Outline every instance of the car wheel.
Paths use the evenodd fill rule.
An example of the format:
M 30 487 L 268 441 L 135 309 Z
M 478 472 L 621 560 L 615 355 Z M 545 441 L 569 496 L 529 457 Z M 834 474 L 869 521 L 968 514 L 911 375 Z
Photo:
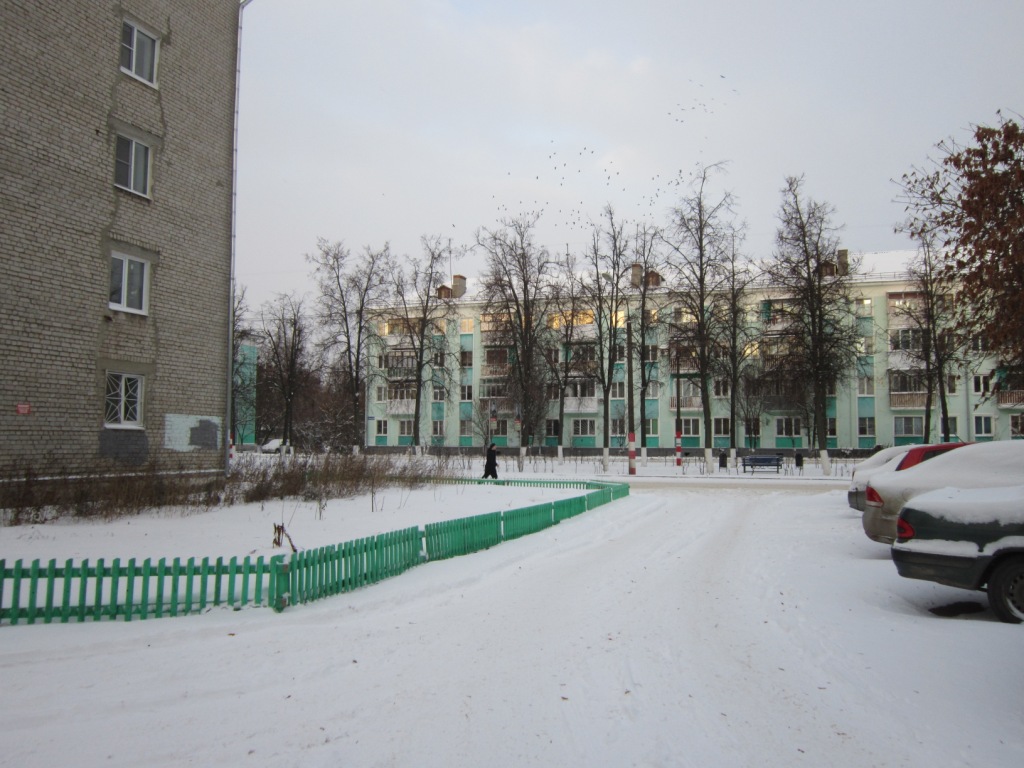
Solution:
M 1024 557 L 1012 557 L 999 562 L 988 580 L 988 597 L 992 610 L 1001 621 L 1009 623 L 1021 623 L 1024 619 Z

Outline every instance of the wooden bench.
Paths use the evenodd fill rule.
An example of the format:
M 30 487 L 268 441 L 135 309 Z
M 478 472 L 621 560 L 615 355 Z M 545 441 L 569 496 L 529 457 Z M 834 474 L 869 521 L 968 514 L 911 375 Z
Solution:
M 749 467 L 752 473 L 759 469 L 774 469 L 777 473 L 781 470 L 783 457 L 776 455 L 751 455 L 742 457 L 743 468 L 745 473 Z

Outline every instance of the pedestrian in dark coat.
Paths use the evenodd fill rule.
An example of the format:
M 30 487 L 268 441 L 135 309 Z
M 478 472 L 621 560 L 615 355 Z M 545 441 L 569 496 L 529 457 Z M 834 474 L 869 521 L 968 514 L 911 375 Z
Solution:
M 492 442 L 487 449 L 483 478 L 486 479 L 488 478 L 497 479 L 497 456 L 499 453 L 496 449 L 496 445 Z

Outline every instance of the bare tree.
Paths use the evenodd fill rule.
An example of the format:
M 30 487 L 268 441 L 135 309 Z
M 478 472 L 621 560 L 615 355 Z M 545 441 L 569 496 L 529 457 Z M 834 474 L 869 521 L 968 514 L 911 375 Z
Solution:
M 233 369 L 231 399 L 231 414 L 230 437 L 233 442 L 238 441 L 243 435 L 246 428 L 254 428 L 256 419 L 256 381 L 257 369 L 254 345 L 255 333 L 248 321 L 250 310 L 246 300 L 246 287 L 238 286 L 233 294 L 232 317 L 232 351 Z
M 302 299 L 282 294 L 272 301 L 265 304 L 261 310 L 259 335 L 261 367 L 264 374 L 260 382 L 268 393 L 274 395 L 280 409 L 280 436 L 287 445 L 293 443 L 295 404 L 314 378 L 317 365 L 311 353 L 309 335 Z M 257 410 L 273 405 L 266 402 L 260 403 L 258 397 Z M 264 413 L 264 424 L 273 419 L 273 415 Z
M 837 384 L 855 366 L 860 338 L 850 314 L 852 299 L 850 265 L 840 260 L 838 249 L 838 228 L 831 222 L 835 212 L 832 206 L 803 195 L 803 177 L 789 177 L 783 190 L 774 255 L 763 266 L 770 283 L 781 293 L 781 301 L 772 302 L 771 310 L 779 319 L 778 341 L 783 346 L 787 374 L 799 385 L 806 386 L 813 420 L 810 428 L 816 440 L 826 474 L 830 473 L 827 449 L 827 399 Z
M 530 214 L 502 222 L 502 226 L 494 231 L 482 229 L 477 232 L 475 245 L 485 252 L 486 264 L 482 285 L 485 307 L 481 327 L 484 345 L 495 351 L 505 350 L 507 397 L 521 425 L 521 447 L 527 447 L 532 439 L 541 435 L 547 411 L 546 388 L 549 370 L 544 351 L 551 346 L 551 334 L 546 322 L 553 299 L 554 264 L 547 250 L 533 242 L 538 215 Z
M 568 252 L 558 265 L 560 279 L 552 285 L 552 298 L 553 310 L 549 315 L 550 338 L 552 343 L 544 353 L 549 366 L 550 384 L 557 392 L 558 406 L 558 428 L 557 443 L 560 457 L 564 445 L 566 393 L 572 381 L 588 374 L 593 376 L 592 365 L 584 355 L 575 354 L 582 332 L 589 324 L 581 321 L 588 319 L 585 310 L 581 278 L 577 270 L 576 258 Z M 588 341 L 593 347 L 593 339 Z
M 629 346 L 639 354 L 639 364 L 636 368 L 639 375 L 639 408 L 640 446 L 645 455 L 648 435 L 647 397 L 651 389 L 662 381 L 659 372 L 660 342 L 659 331 L 665 325 L 663 312 L 666 307 L 666 296 L 662 286 L 665 261 L 659 248 L 662 241 L 662 234 L 650 224 L 636 227 L 634 238 L 629 245 L 631 255 L 630 274 L 630 294 L 628 326 L 631 337 Z M 662 364 L 669 364 L 667 358 Z
M 342 421 L 337 413 L 332 416 L 332 440 L 342 444 L 361 445 L 364 439 L 364 431 L 369 350 L 375 338 L 374 313 L 387 298 L 387 278 L 392 272 L 392 260 L 388 243 L 378 250 L 366 247 L 356 257 L 340 242 L 332 243 L 322 238 L 318 240 L 318 253 L 306 257 L 313 265 L 313 276 L 319 290 L 317 301 L 317 315 L 321 333 L 320 343 L 330 361 L 329 388 L 340 396 L 332 399 L 347 415 Z
M 699 168 L 690 181 L 690 191 L 673 210 L 672 223 L 665 235 L 673 276 L 673 295 L 677 308 L 677 316 L 673 321 L 672 334 L 677 342 L 690 350 L 702 401 L 705 456 L 710 465 L 713 442 L 711 398 L 713 376 L 720 367 L 718 357 L 726 330 L 722 323 L 725 313 L 721 308 L 728 294 L 727 269 L 734 230 L 733 219 L 733 196 L 727 192 L 715 195 L 711 190 L 711 177 L 723 168 L 722 163 Z
M 951 440 L 947 393 L 949 374 L 968 363 L 965 347 L 955 325 L 953 307 L 954 286 L 944 270 L 944 263 L 936 248 L 935 233 L 919 230 L 915 235 L 920 244 L 918 252 L 907 268 L 911 283 L 911 291 L 897 307 L 893 317 L 899 319 L 896 328 L 890 328 L 889 344 L 892 356 L 902 356 L 908 369 L 919 371 L 926 395 L 924 409 L 924 439 L 928 441 L 932 428 L 933 403 L 937 395 L 941 419 L 939 426 L 944 442 Z M 900 358 L 890 357 L 890 366 Z
M 607 224 L 592 227 L 591 240 L 585 259 L 585 270 L 582 277 L 585 310 L 594 327 L 595 364 L 594 369 L 597 385 L 602 390 L 603 456 L 607 468 L 611 432 L 610 397 L 613 384 L 622 381 L 621 363 L 626 361 L 628 300 L 628 288 L 630 272 L 630 255 L 623 222 L 616 220 L 613 209 L 608 205 L 603 213 Z M 629 423 L 626 430 L 632 432 L 635 425 Z M 632 392 L 626 392 L 627 398 L 632 398 Z
M 730 247 L 723 262 L 724 275 L 720 288 L 723 300 L 716 303 L 716 310 L 719 314 L 715 324 L 719 332 L 718 342 L 719 350 L 713 365 L 714 374 L 728 383 L 729 395 L 729 434 L 730 448 L 737 448 L 737 422 L 740 415 L 740 403 L 746 370 L 749 368 L 755 347 L 757 328 L 748 315 L 747 298 L 754 276 L 751 266 L 736 249 L 736 240 L 740 233 L 731 238 Z
M 421 446 L 420 426 L 426 386 L 444 389 L 446 400 L 449 395 L 457 362 L 448 338 L 450 327 L 456 317 L 456 306 L 449 293 L 441 290 L 445 285 L 448 266 L 452 258 L 451 245 L 438 236 L 430 237 L 421 237 L 423 258 L 407 257 L 403 265 L 394 269 L 391 278 L 391 303 L 386 311 L 388 331 L 384 364 L 390 385 L 403 384 L 412 388 L 414 395 L 414 406 L 412 439 L 414 445 Z

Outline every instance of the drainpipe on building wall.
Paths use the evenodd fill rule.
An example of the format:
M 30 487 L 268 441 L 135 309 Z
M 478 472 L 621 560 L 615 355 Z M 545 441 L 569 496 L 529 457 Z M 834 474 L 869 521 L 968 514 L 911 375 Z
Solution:
M 225 478 L 230 472 L 230 454 L 233 437 L 232 408 L 233 403 L 234 351 L 233 346 L 236 243 L 237 231 L 237 195 L 238 149 L 240 98 L 242 26 L 244 10 L 253 0 L 240 0 L 238 19 L 236 45 L 236 66 L 234 96 L 234 115 L 232 161 L 232 187 L 228 311 L 227 344 L 228 364 L 227 368 L 225 425 L 223 431 L 224 468 Z

